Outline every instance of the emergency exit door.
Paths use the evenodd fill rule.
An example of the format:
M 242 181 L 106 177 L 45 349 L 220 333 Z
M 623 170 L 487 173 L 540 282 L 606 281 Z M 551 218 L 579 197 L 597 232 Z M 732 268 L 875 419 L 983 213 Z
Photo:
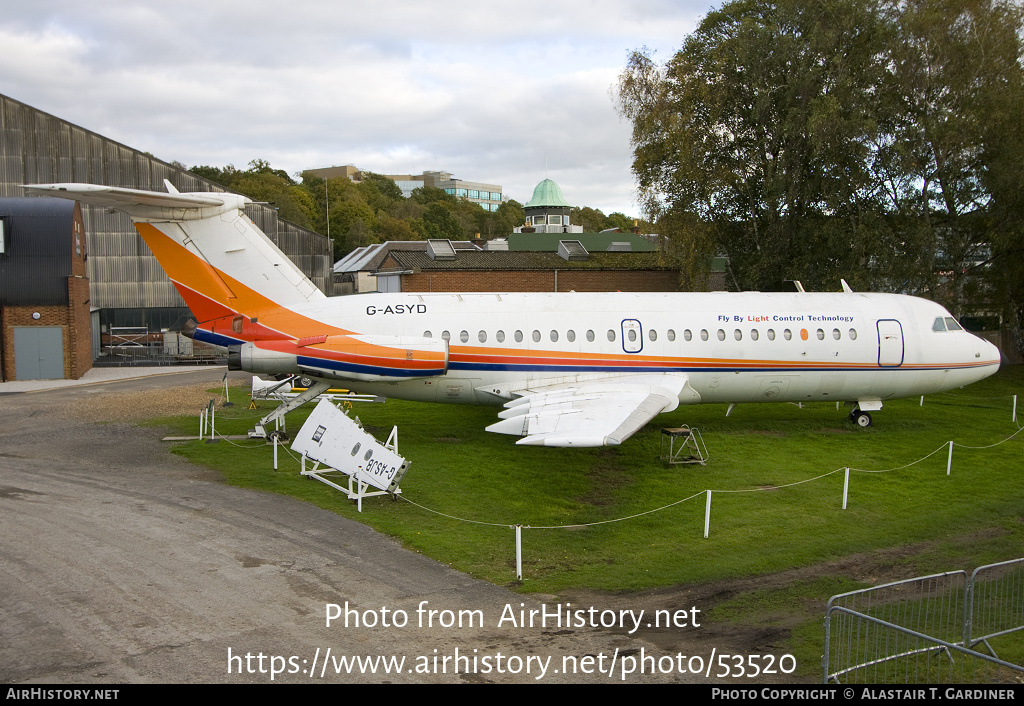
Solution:
M 896 320 L 878 320 L 877 325 L 879 344 L 878 365 L 888 367 L 897 367 L 903 364 L 904 348 L 901 323 Z

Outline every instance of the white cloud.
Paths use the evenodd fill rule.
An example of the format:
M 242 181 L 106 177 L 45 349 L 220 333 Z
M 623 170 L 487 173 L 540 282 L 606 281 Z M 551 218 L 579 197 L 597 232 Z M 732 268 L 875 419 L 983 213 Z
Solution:
M 525 201 L 547 171 L 573 203 L 636 214 L 628 125 L 620 121 L 609 93 L 629 50 L 648 45 L 667 58 L 711 5 L 699 2 L 580 0 L 557 3 L 530 0 L 502 7 L 472 2 L 425 3 L 402 0 L 386 4 L 294 0 L 286 4 L 261 0 L 85 3 L 55 0 L 10 7 L 0 32 L 0 90 L 18 100 L 165 159 L 197 164 L 244 166 L 257 156 L 291 173 L 312 167 L 352 163 L 369 170 L 400 173 L 442 168 L 464 179 L 500 183 L 511 197 Z

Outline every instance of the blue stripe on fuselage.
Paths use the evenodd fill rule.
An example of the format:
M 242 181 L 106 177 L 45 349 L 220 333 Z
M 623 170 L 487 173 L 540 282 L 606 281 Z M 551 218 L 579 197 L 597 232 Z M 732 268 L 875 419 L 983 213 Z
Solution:
M 296 363 L 300 366 L 332 370 L 341 374 L 350 373 L 396 377 L 429 377 L 443 375 L 443 369 L 431 370 L 414 370 L 355 364 L 331 359 L 307 356 L 298 356 Z

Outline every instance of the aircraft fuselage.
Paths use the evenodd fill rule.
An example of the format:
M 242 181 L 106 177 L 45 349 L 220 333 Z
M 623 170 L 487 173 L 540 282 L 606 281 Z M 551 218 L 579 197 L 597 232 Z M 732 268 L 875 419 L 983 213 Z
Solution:
M 368 336 L 396 336 L 448 342 L 445 374 L 383 381 L 362 380 L 352 383 L 353 389 L 396 398 L 472 404 L 502 404 L 531 383 L 660 372 L 685 373 L 690 380 L 679 402 L 836 401 L 883 400 L 932 393 L 977 381 L 998 370 L 999 354 L 993 345 L 963 330 L 934 330 L 934 320 L 952 318 L 938 303 L 901 295 L 854 293 L 645 293 L 371 294 L 327 299 L 296 308 L 296 312 L 334 328 Z M 345 368 L 299 355 L 298 366 L 310 374 L 347 380 Z

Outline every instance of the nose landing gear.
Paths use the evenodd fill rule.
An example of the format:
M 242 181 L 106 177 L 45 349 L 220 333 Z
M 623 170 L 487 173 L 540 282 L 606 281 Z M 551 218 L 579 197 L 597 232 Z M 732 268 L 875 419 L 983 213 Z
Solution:
M 854 408 L 849 415 L 850 421 L 860 427 L 865 428 L 872 425 L 872 418 L 870 414 L 861 410 L 858 408 Z

